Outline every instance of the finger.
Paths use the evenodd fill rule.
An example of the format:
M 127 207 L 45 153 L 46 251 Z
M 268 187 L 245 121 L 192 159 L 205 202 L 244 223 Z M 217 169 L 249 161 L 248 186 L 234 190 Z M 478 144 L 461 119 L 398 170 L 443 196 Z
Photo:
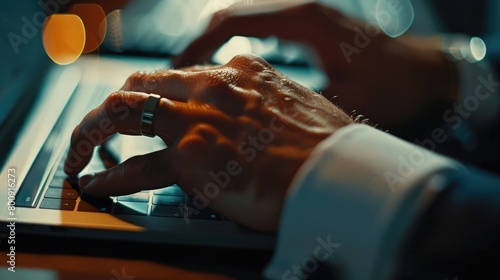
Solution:
M 129 77 L 122 89 L 154 93 L 173 101 L 188 103 L 193 100 L 209 103 L 217 107 L 222 99 L 224 104 L 230 104 L 221 96 L 226 96 L 234 101 L 241 99 L 238 95 L 235 95 L 232 86 L 239 86 L 252 80 L 241 78 L 250 66 L 259 66 L 266 65 L 266 67 L 272 67 L 260 58 L 240 55 L 236 57 L 225 65 L 209 66 L 193 66 L 184 68 L 181 70 L 170 70 L 151 72 L 152 73 L 140 72 L 136 73 Z M 158 87 L 148 89 L 146 85 L 151 85 L 151 81 L 155 81 Z M 260 70 L 264 70 L 261 66 L 257 70 L 252 67 L 253 71 Z M 235 104 L 231 104 L 232 109 L 238 108 Z M 224 108 L 220 108 L 224 112 Z
M 71 139 L 70 146 L 65 163 L 65 172 L 70 175 L 76 175 L 87 165 L 90 159 L 94 148 L 110 136 L 116 133 L 132 135 L 141 135 L 141 127 L 142 111 L 149 96 L 147 93 L 119 91 L 110 95 L 104 102 L 104 103 L 87 114 L 80 124 L 74 130 Z M 187 120 L 186 114 L 187 110 L 178 108 L 185 106 L 185 104 L 161 98 L 155 112 L 155 121 L 153 123 L 153 131 L 165 140 L 177 138 L 182 132 Z
M 185 102 L 192 97 L 193 88 L 200 82 L 200 77 L 196 74 L 200 72 L 212 70 L 222 67 L 219 65 L 195 65 L 177 70 L 171 69 L 158 71 L 148 72 L 143 71 L 135 73 L 130 76 L 120 90 L 131 91 L 135 91 L 149 93 L 154 93 L 172 100 L 181 101 Z
M 304 17 L 304 13 L 317 13 L 315 10 L 322 8 L 317 4 L 311 3 L 296 5 L 285 4 L 281 3 L 279 7 L 272 5 L 261 5 L 252 8 L 252 11 L 248 12 L 248 9 L 236 8 L 216 14 L 206 31 L 189 45 L 184 52 L 173 60 L 173 65 L 175 68 L 202 63 L 210 62 L 213 53 L 224 43 L 234 36 L 265 37 L 272 36 L 276 36 L 282 39 L 313 44 L 317 43 L 315 38 L 312 33 L 318 28 L 311 27 L 311 23 L 306 20 L 297 20 Z M 276 24 L 276 22 L 290 22 L 293 26 L 282 24 Z M 320 37 L 324 40 L 324 35 Z
M 118 165 L 112 168 L 96 174 L 83 176 L 79 182 L 80 189 L 85 193 L 90 195 L 99 197 L 125 195 L 135 193 L 144 190 L 166 187 L 175 183 L 178 177 L 178 165 L 173 163 L 179 162 L 177 159 L 178 155 L 177 151 L 174 147 L 144 155 L 133 157 Z
M 137 72 L 129 77 L 121 89 L 127 91 L 134 91 L 157 94 L 161 96 L 172 100 L 185 102 L 190 98 L 193 91 L 193 86 L 199 83 L 199 77 L 197 76 L 195 71 L 173 70 L 161 70 L 163 71 L 145 72 Z

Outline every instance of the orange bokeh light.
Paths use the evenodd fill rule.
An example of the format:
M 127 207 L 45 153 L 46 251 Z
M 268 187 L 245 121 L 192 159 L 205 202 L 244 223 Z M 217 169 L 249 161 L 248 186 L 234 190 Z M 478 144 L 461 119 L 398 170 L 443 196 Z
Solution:
M 54 14 L 47 18 L 44 25 L 42 39 L 44 48 L 49 57 L 57 64 L 65 65 L 70 64 L 76 60 L 81 55 L 85 45 L 85 30 L 83 22 L 78 16 L 70 14 Z
M 82 53 L 88 53 L 93 51 L 99 47 L 103 41 L 106 33 L 106 16 L 104 11 L 100 5 L 94 4 L 76 4 L 71 7 L 69 14 L 74 14 L 80 17 L 83 22 L 85 28 L 86 36 L 86 42 Z

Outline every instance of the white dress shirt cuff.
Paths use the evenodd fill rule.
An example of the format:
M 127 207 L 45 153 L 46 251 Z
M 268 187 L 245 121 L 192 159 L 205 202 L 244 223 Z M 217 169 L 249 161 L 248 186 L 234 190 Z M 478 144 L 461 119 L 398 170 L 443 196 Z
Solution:
M 453 161 L 401 140 L 366 125 L 354 124 L 341 129 L 318 145 L 295 177 L 289 190 L 282 214 L 275 254 L 272 260 L 264 272 L 265 277 L 271 279 L 305 279 L 317 270 L 319 261 L 341 274 L 343 279 L 365 280 L 372 279 L 382 279 L 390 275 L 394 268 L 394 261 L 398 248 L 417 214 L 425 208 L 446 183 L 446 173 L 461 167 Z

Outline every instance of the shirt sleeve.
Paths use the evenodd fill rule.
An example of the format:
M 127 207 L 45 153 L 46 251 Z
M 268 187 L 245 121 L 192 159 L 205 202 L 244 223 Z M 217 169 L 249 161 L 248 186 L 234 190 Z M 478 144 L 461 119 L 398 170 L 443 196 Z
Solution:
M 326 266 L 342 279 L 366 280 L 371 279 L 386 279 L 394 269 L 397 251 L 413 221 L 447 185 L 449 175 L 464 167 L 456 162 L 404 141 L 366 125 L 354 124 L 341 129 L 318 145 L 296 175 L 288 192 L 281 218 L 275 254 L 263 273 L 267 279 L 306 279 L 320 267 Z

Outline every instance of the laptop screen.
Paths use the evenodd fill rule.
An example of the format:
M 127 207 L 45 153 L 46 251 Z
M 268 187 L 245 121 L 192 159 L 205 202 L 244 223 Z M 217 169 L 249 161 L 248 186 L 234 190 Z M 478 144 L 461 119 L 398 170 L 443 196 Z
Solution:
M 44 71 L 50 62 L 44 52 L 41 39 L 41 29 L 46 12 L 38 5 L 36 1 L 18 1 L 2 3 L 0 11 L 0 60 L 3 64 L 0 68 L 0 164 L 1 167 L 16 136 L 31 105 L 36 101 L 37 85 L 43 76 Z

